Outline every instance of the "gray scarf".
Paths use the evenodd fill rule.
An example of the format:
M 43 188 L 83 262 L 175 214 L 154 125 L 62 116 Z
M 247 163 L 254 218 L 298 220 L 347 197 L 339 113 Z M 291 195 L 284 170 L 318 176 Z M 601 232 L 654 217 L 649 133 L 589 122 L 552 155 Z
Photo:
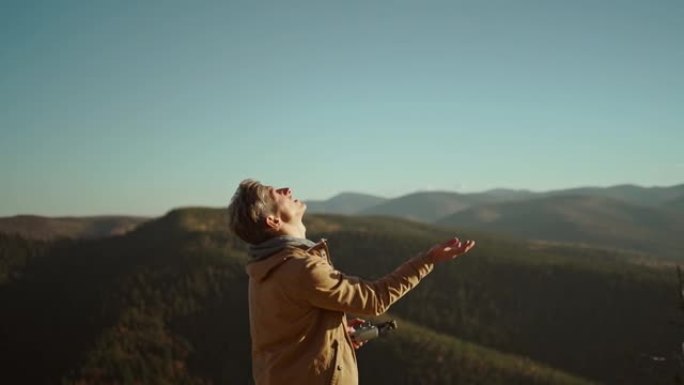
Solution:
M 283 235 L 269 239 L 266 241 L 256 245 L 249 245 L 249 254 L 253 261 L 256 261 L 264 259 L 288 246 L 292 246 L 296 247 L 300 246 L 304 246 L 308 248 L 312 247 L 317 244 L 310 240 L 287 235 Z

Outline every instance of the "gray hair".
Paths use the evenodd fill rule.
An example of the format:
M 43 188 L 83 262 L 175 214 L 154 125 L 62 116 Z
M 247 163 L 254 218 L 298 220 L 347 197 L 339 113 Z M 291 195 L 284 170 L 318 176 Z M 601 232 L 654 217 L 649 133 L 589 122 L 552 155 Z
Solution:
M 250 179 L 246 179 L 241 182 L 233 196 L 228 207 L 228 217 L 229 227 L 232 232 L 244 241 L 251 244 L 257 244 L 263 242 L 272 236 L 265 224 L 265 220 L 267 216 L 275 211 L 275 204 L 269 193 L 269 186 L 266 186 L 256 180 Z

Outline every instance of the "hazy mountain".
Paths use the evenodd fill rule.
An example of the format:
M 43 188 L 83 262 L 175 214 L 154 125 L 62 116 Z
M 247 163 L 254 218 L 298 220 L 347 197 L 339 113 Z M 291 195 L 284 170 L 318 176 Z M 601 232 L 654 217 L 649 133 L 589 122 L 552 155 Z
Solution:
M 478 202 L 478 198 L 467 195 L 451 192 L 418 192 L 389 200 L 360 212 L 359 215 L 376 215 L 395 216 L 425 222 L 430 222 L 445 216 L 465 209 L 471 206 L 473 203 Z
M 535 193 L 528 190 L 521 190 L 498 188 L 479 193 L 474 193 L 468 194 L 478 197 L 478 200 L 482 202 L 495 203 L 493 202 L 515 201 L 527 199 L 535 197 L 538 193 Z
M 552 196 L 530 200 L 477 206 L 446 217 L 437 222 L 441 225 L 448 225 L 499 233 L 530 239 L 587 244 L 613 248 L 635 250 L 660 255 L 680 258 L 684 257 L 684 244 L 681 240 L 681 236 L 684 232 L 684 215 L 661 209 L 634 205 L 610 198 L 594 196 Z
M 0 218 L 0 233 L 11 234 L 17 234 L 30 239 L 41 239 L 45 240 L 59 238 L 95 238 L 123 234 L 132 230 L 150 218 L 127 216 L 103 216 L 81 217 L 47 217 L 28 215 L 17 216 Z
M 465 209 L 483 204 L 512 202 L 545 197 L 575 195 L 611 198 L 638 205 L 652 207 L 658 207 L 674 199 L 684 195 L 684 185 L 680 185 L 668 187 L 643 187 L 632 185 L 620 185 L 609 187 L 587 187 L 541 192 L 534 192 L 526 190 L 496 189 L 476 193 L 438 192 L 418 192 L 409 194 L 396 198 L 384 200 L 378 203 L 356 211 L 350 209 L 345 211 L 316 204 L 310 207 L 310 212 L 323 213 L 337 213 L 367 215 L 386 215 L 427 222 L 432 222 Z
M 321 201 L 306 201 L 307 207 L 307 211 L 311 213 L 352 214 L 355 214 L 370 207 L 380 204 L 388 199 L 366 194 L 346 192 L 337 195 L 327 200 Z
M 684 195 L 684 184 L 666 187 L 644 187 L 633 185 L 620 185 L 608 187 L 587 187 L 566 189 L 547 192 L 542 194 L 546 196 L 555 196 L 578 195 L 606 197 L 620 200 L 637 205 L 654 207 L 659 206 L 680 196 Z

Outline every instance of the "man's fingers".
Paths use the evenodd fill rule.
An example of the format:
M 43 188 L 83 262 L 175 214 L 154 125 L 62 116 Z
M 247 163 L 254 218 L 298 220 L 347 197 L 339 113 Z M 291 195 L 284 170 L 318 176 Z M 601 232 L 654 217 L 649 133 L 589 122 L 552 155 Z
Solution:
M 460 254 L 464 253 L 468 251 L 474 247 L 475 243 L 474 241 L 470 240 L 469 240 L 465 242 L 459 242 L 458 244 L 451 248 L 445 248 L 443 251 L 448 252 L 453 250 L 457 255 Z
M 443 243 L 441 247 L 443 251 L 448 252 L 452 250 L 453 249 L 457 249 L 461 247 L 462 242 L 460 241 L 458 237 L 455 237 L 450 239 Z
M 466 252 L 473 248 L 475 245 L 475 241 L 473 240 L 469 240 L 463 245 L 464 247 L 464 252 Z
M 455 237 L 451 239 L 446 242 L 449 245 L 453 245 L 459 243 L 460 241 L 458 237 Z
M 348 320 L 348 325 L 352 327 L 355 327 L 364 323 L 365 321 L 365 320 L 358 318 L 353 318 L 355 319 Z
M 453 259 L 467 252 L 475 246 L 475 241 L 471 240 L 462 241 L 455 237 L 438 244 L 437 244 L 428 250 L 428 254 L 432 257 L 435 262 L 441 262 Z
M 458 256 L 467 252 L 474 247 L 475 243 L 473 240 L 469 240 L 461 241 L 458 237 L 454 237 L 434 246 L 428 250 L 428 254 L 432 255 L 439 260 L 446 260 L 455 258 Z

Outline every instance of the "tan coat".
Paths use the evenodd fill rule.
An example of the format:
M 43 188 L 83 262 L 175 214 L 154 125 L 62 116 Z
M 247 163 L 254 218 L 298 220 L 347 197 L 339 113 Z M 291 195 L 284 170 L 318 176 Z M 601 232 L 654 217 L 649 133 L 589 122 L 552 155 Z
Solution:
M 376 281 L 366 281 L 356 277 L 348 276 L 334 269 L 330 262 L 327 243 L 323 240 L 309 249 L 289 246 L 265 259 L 249 263 L 246 270 L 249 276 L 249 306 L 252 347 L 253 373 L 256 385 L 358 385 L 358 376 L 355 353 L 346 330 L 346 312 L 362 315 L 378 315 L 383 313 L 395 302 L 415 286 L 432 270 L 433 264 L 422 254 L 404 263 L 392 273 Z

